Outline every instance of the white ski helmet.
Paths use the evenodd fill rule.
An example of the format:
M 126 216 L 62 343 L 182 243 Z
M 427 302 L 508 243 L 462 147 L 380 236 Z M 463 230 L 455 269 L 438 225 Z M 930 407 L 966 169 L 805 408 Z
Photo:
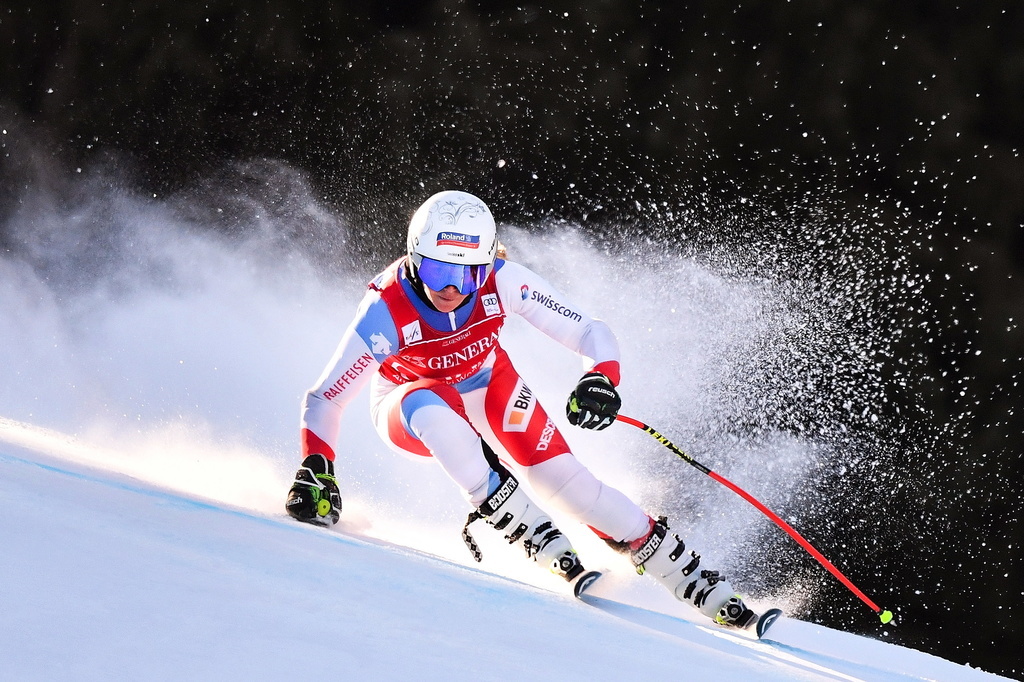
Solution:
M 463 294 L 471 293 L 481 286 L 492 269 L 498 246 L 495 222 L 487 206 L 478 198 L 465 192 L 448 190 L 433 195 L 414 213 L 409 225 L 407 247 L 412 274 L 436 292 L 449 285 L 454 285 Z

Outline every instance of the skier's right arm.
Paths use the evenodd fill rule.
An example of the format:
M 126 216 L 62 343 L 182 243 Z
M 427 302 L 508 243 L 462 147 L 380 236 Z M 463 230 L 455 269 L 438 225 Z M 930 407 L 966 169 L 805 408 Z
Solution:
M 302 455 L 322 454 L 333 462 L 335 456 L 335 446 L 339 440 L 341 419 L 344 409 L 357 396 L 392 349 L 397 347 L 397 331 L 385 304 L 381 301 L 377 292 L 369 291 L 363 300 L 354 319 L 345 332 L 332 358 L 316 383 L 307 393 L 303 401 L 301 413 L 301 441 Z

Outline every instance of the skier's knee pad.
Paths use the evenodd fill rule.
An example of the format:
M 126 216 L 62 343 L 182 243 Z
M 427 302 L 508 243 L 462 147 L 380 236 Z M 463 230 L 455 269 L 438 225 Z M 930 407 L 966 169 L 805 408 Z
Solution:
M 700 555 L 692 549 L 688 551 L 684 543 L 675 533 L 671 533 L 664 519 L 659 519 L 646 540 L 639 548 L 631 552 L 631 557 L 639 572 L 648 574 L 671 591 L 677 599 L 689 603 L 710 618 L 714 618 L 734 594 L 733 588 L 725 578 L 716 571 L 709 570 L 702 564 Z

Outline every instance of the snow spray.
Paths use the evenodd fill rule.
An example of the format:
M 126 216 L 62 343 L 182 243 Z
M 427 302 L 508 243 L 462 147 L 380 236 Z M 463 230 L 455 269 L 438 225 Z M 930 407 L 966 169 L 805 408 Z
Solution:
M 163 484 L 272 514 L 282 514 L 284 496 L 298 461 L 297 423 L 300 400 L 330 357 L 364 290 L 365 282 L 386 264 L 360 257 L 360 230 L 325 208 L 301 173 L 281 164 L 236 165 L 217 178 L 171 197 L 148 196 L 126 187 L 102 172 L 32 177 L 4 224 L 9 247 L 0 257 L 0 339 L 9 372 L 0 389 L 0 416 L 64 432 L 105 446 L 95 463 Z M 884 385 L 876 359 L 887 350 L 873 323 L 871 278 L 843 275 L 821 280 L 804 268 L 817 254 L 795 260 L 763 246 L 671 248 L 633 235 L 610 246 L 577 224 L 501 226 L 509 255 L 546 277 L 569 302 L 610 323 L 623 349 L 623 409 L 674 430 L 695 454 L 738 481 L 756 481 L 766 503 L 795 515 L 819 516 L 844 468 L 867 456 L 856 439 L 880 420 Z M 516 365 L 588 468 L 656 514 L 668 514 L 676 528 L 757 595 L 796 606 L 813 597 L 820 583 L 808 570 L 778 570 L 779 552 L 755 512 L 741 509 L 727 492 L 689 480 L 624 428 L 589 434 L 567 425 L 563 404 L 584 369 L 581 360 L 521 321 L 511 318 L 501 338 Z M 370 427 L 365 400 L 358 400 L 345 415 L 337 469 L 346 505 L 341 527 L 410 545 L 461 562 L 466 560 L 458 531 L 467 507 L 439 467 L 411 463 L 389 452 Z M 489 556 L 507 555 L 488 568 L 534 583 L 546 578 L 506 548 L 487 550 Z M 582 527 L 567 528 L 578 548 L 609 564 L 621 560 Z M 635 578 L 619 595 L 664 607 L 664 596 Z M 401 254 L 402 240 L 396 236 L 393 255 Z

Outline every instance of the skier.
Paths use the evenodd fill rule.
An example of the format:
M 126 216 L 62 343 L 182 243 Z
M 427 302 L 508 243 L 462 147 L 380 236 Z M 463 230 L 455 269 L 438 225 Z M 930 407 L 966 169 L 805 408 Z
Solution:
M 600 481 L 574 457 L 562 435 L 517 372 L 497 338 L 507 314 L 516 313 L 550 337 L 592 361 L 568 399 L 566 411 L 569 424 L 598 431 L 612 424 L 620 407 L 618 344 L 608 325 L 583 313 L 538 275 L 519 264 L 496 257 L 499 246 L 493 214 L 479 198 L 460 191 L 444 191 L 429 198 L 413 215 L 408 230 L 407 253 L 374 278 L 327 368 L 303 401 L 301 419 L 302 463 L 286 499 L 286 512 L 300 521 L 329 525 L 338 521 L 343 504 L 333 471 L 342 411 L 367 383 L 371 384 L 371 418 L 380 436 L 393 450 L 414 457 L 434 457 L 475 508 L 463 534 L 473 549 L 467 526 L 480 517 L 525 551 L 526 555 L 572 583 L 586 579 L 583 566 L 572 545 L 542 509 L 548 505 L 584 523 L 615 549 L 629 556 L 638 573 L 649 574 L 675 596 L 721 624 L 746 628 L 757 618 L 718 571 L 709 570 L 668 526 L 666 518 L 654 519 L 620 491 Z M 526 480 L 534 497 L 518 482 Z

